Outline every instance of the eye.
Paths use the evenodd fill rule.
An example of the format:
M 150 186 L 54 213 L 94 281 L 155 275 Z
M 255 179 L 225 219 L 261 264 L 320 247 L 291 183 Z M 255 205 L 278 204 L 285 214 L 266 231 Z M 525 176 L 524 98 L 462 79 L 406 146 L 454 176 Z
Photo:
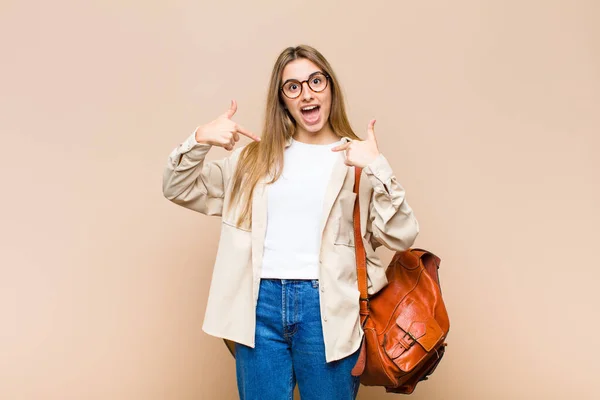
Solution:
M 313 84 L 319 84 L 321 82 L 321 78 L 314 78 L 313 80 Z
M 290 82 L 286 84 L 285 89 L 287 92 L 291 93 L 298 92 L 300 89 L 299 84 L 296 82 Z

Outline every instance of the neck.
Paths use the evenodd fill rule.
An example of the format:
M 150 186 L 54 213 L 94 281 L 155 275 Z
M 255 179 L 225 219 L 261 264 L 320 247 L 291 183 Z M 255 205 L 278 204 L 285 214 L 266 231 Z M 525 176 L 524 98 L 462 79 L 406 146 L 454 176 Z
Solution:
M 329 124 L 326 124 L 320 131 L 314 132 L 309 132 L 299 127 L 293 136 L 294 140 L 304 143 L 311 144 L 331 144 L 341 139 L 334 133 Z

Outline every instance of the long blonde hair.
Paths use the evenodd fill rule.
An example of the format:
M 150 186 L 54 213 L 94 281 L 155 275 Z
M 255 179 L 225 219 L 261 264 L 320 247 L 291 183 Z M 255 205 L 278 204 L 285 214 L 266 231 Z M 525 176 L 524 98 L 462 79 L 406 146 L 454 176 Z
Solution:
M 334 72 L 330 65 L 323 55 L 313 47 L 306 45 L 302 45 L 295 47 L 289 47 L 282 51 L 276 61 L 271 75 L 266 106 L 265 120 L 260 142 L 251 142 L 242 151 L 232 180 L 231 197 L 229 204 L 229 210 L 235 205 L 243 201 L 245 202 L 236 222 L 239 227 L 243 224 L 251 227 L 251 208 L 254 188 L 260 179 L 268 175 L 272 175 L 273 179 L 269 183 L 275 182 L 281 174 L 284 158 L 284 152 L 286 141 L 294 135 L 296 128 L 296 123 L 284 106 L 281 96 L 280 87 L 284 68 L 289 62 L 301 58 L 307 59 L 315 64 L 330 77 L 329 82 L 332 96 L 330 113 L 328 121 L 334 133 L 339 137 L 348 137 L 354 139 L 359 139 L 352 129 L 346 114 L 343 95 Z

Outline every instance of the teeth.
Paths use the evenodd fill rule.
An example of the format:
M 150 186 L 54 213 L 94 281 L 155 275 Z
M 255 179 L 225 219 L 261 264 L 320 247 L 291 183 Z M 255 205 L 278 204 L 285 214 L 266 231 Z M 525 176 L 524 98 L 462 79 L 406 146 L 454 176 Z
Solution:
M 317 108 L 317 107 L 315 104 L 314 106 L 310 106 L 302 108 L 302 111 L 307 111 Z

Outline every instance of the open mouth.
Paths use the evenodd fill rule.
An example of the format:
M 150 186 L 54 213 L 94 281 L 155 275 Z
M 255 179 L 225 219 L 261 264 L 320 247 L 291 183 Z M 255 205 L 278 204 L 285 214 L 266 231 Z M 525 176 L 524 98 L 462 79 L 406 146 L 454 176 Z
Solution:
M 318 122 L 320 115 L 320 106 L 316 105 L 311 106 L 302 107 L 301 109 L 301 113 L 306 123 L 313 124 L 317 122 Z

